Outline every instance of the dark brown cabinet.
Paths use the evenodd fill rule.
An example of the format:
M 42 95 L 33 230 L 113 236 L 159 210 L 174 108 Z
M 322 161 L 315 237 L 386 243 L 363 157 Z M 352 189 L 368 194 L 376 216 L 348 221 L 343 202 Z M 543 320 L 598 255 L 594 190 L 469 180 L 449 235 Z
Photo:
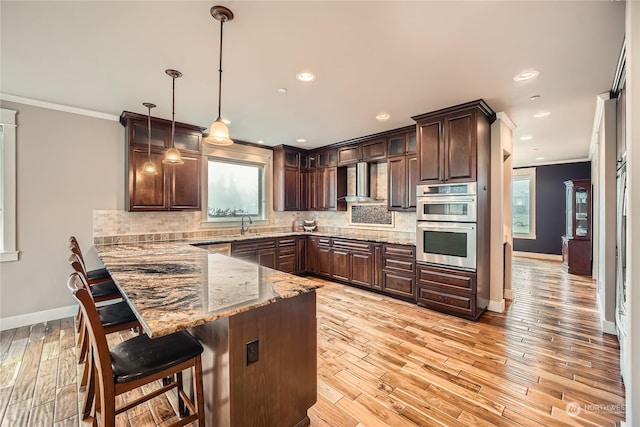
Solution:
M 382 289 L 385 293 L 399 296 L 414 302 L 416 298 L 415 273 L 415 246 L 409 245 L 385 244 L 382 245 Z
M 361 160 L 366 162 L 377 161 L 385 160 L 387 156 L 387 143 L 386 138 L 378 138 L 373 140 L 362 142 L 360 146 L 361 154 Z
M 255 239 L 233 242 L 231 246 L 231 256 L 261 265 L 269 268 L 276 269 L 278 264 L 277 251 L 277 241 L 274 239 Z
M 346 165 L 356 163 L 360 160 L 360 147 L 356 145 L 351 146 L 343 147 L 337 149 L 338 165 Z
M 387 174 L 388 184 L 388 210 L 393 211 L 415 211 L 416 207 L 416 186 L 418 183 L 418 164 L 416 152 L 416 136 L 415 132 L 410 132 L 388 137 L 388 141 L 389 153 Z
M 471 320 L 477 320 L 484 311 L 477 303 L 476 273 L 458 270 L 434 267 L 418 264 L 417 275 L 417 301 L 418 305 L 433 309 Z
M 564 270 L 572 274 L 587 275 L 591 275 L 592 248 L 591 243 L 591 180 L 569 180 L 565 181 L 566 201 L 566 232 L 562 239 L 562 266 Z
M 276 146 L 273 151 L 273 209 L 276 211 L 296 211 L 305 210 L 307 205 L 307 186 L 305 182 L 306 156 L 303 151 L 291 147 L 283 146 Z
M 419 181 L 424 184 L 454 182 L 477 181 L 477 174 L 478 162 L 488 162 L 482 152 L 479 158 L 478 144 L 489 146 L 490 142 L 490 124 L 494 117 L 494 113 L 482 99 L 465 104 L 413 117 L 417 124 L 417 142 Z
M 316 210 L 329 210 L 346 211 L 348 205 L 344 200 L 347 189 L 347 171 L 346 167 L 324 167 L 316 169 Z
M 309 271 L 320 276 L 331 277 L 333 269 L 332 267 L 331 244 L 331 239 L 323 237 L 310 236 L 308 242 L 308 265 Z
M 147 116 L 124 111 L 119 120 L 125 128 L 125 138 L 127 146 L 126 157 L 127 172 L 126 179 L 126 210 L 133 211 L 201 210 L 201 141 L 203 128 L 182 123 L 175 123 L 175 146 L 180 152 L 185 164 L 177 165 L 166 165 L 162 163 L 165 150 L 171 147 L 171 121 L 152 117 L 151 124 L 151 159 L 158 171 L 158 175 L 148 175 L 141 173 L 142 166 L 149 158 L 148 143 Z
M 331 277 L 345 282 L 367 287 L 371 287 L 373 283 L 374 271 L 374 254 L 371 243 L 357 241 L 337 239 L 332 239 L 332 263 L 333 269 Z

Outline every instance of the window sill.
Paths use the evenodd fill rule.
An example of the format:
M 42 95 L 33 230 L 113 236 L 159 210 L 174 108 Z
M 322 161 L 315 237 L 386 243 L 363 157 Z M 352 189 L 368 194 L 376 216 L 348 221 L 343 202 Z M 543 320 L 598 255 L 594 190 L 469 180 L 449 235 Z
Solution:
M 9 251 L 5 252 L 0 252 L 0 262 L 5 262 L 16 261 L 20 258 L 18 256 L 19 252 L 20 251 Z
M 523 239 L 532 240 L 536 240 L 536 235 L 523 235 L 513 234 L 512 238 L 515 239 Z

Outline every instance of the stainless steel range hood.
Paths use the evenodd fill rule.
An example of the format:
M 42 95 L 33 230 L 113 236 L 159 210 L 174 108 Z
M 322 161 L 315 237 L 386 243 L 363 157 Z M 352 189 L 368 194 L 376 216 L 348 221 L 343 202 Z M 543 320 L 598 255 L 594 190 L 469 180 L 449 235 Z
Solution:
M 345 196 L 344 199 L 347 202 L 365 203 L 378 202 L 385 200 L 376 198 L 377 192 L 377 164 L 373 163 L 360 162 L 356 164 L 356 177 L 355 194 Z

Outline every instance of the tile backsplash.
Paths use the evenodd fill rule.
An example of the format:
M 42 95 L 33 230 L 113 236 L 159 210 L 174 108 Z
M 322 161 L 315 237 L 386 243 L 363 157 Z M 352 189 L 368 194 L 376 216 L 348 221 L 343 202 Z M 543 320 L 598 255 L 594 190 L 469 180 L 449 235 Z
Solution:
M 214 226 L 202 222 L 202 215 L 201 211 L 191 212 L 130 212 L 119 210 L 94 210 L 93 215 L 93 230 L 94 244 L 105 244 L 162 241 L 213 237 L 239 234 L 239 224 L 233 224 L 226 226 Z M 416 216 L 415 212 L 405 212 L 383 213 L 386 209 L 386 205 L 359 205 L 355 204 L 344 211 L 336 212 L 332 211 L 272 212 L 268 222 L 255 223 L 249 227 L 249 234 L 254 234 L 292 231 L 293 222 L 305 219 L 315 219 L 319 232 L 351 234 L 359 229 L 361 234 L 370 234 L 381 238 L 386 233 L 396 232 L 415 236 L 415 226 Z M 387 191 L 387 163 L 379 163 L 377 169 L 377 197 L 385 199 Z M 355 166 L 348 169 L 348 186 L 350 191 L 355 191 Z M 353 222 L 351 217 L 352 207 L 356 207 L 356 211 L 360 211 L 360 219 Z M 393 219 L 389 225 L 389 217 Z

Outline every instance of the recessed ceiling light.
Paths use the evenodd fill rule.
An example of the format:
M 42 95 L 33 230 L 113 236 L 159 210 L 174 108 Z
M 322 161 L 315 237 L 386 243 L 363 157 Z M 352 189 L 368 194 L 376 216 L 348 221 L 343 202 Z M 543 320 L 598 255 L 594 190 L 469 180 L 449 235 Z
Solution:
M 540 95 L 534 95 L 529 98 L 531 99 L 529 100 L 534 101 L 540 98 L 542 96 Z
M 384 121 L 389 119 L 390 117 L 390 115 L 388 113 L 382 112 L 378 114 L 377 114 L 375 118 L 379 121 Z
M 534 151 L 538 151 L 539 149 L 536 147 L 534 147 L 530 150 Z
M 297 137 L 296 142 L 301 143 L 307 142 L 306 141 L 306 139 L 304 138 L 298 138 Z
M 226 124 L 227 125 L 228 125 L 232 122 L 230 120 L 226 119 L 222 119 L 222 122 Z
M 539 156 L 534 159 L 536 160 L 544 160 L 545 158 L 541 156 Z
M 525 135 L 519 138 L 521 139 L 519 140 L 523 141 L 532 140 L 533 138 L 533 136 L 529 135 Z
M 258 140 L 257 143 L 260 144 L 264 144 L 264 141 L 262 140 Z
M 296 79 L 303 82 L 308 82 L 312 81 L 316 78 L 315 74 L 309 71 L 302 71 L 296 74 Z
M 549 116 L 552 113 L 548 111 L 542 111 L 544 112 L 539 112 L 533 115 L 533 117 L 537 118 L 541 118 Z
M 278 92 L 283 94 L 287 93 L 287 89 L 285 88 L 280 88 L 279 87 Z
M 536 70 L 529 70 L 522 72 L 514 77 L 513 80 L 518 82 L 519 81 L 524 81 L 532 79 L 538 76 L 539 74 L 540 73 Z

